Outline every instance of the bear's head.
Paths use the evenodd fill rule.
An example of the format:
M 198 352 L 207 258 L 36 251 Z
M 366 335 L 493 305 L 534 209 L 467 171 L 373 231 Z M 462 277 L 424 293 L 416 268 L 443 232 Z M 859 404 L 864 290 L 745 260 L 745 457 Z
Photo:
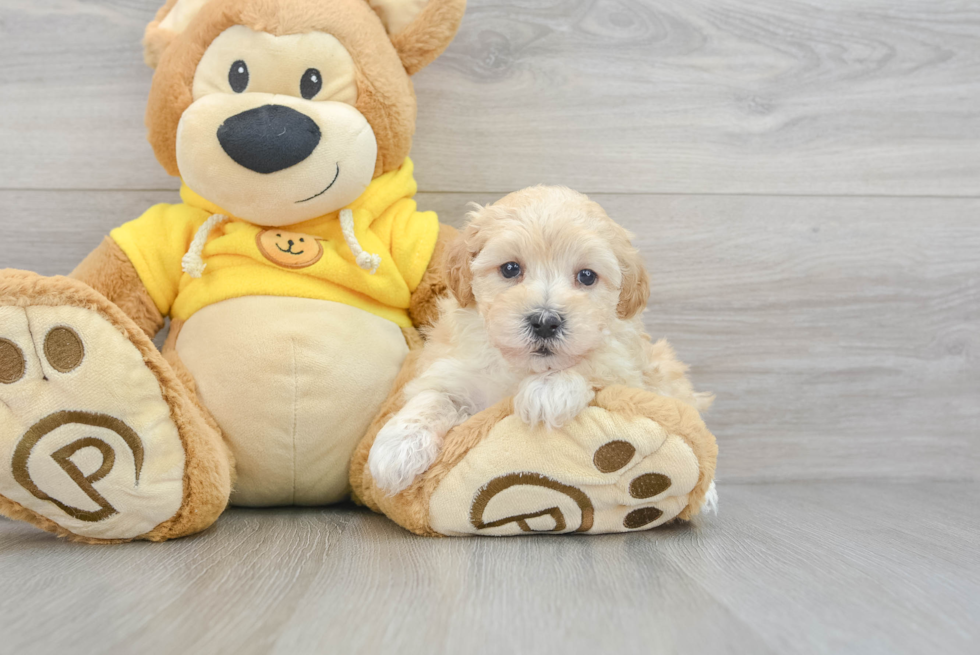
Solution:
M 156 68 L 146 114 L 148 137 L 159 161 L 171 175 L 179 175 L 191 190 L 239 218 L 267 227 L 290 225 L 335 211 L 359 198 L 373 178 L 400 167 L 409 152 L 416 119 L 416 102 L 410 76 L 434 60 L 453 39 L 465 8 L 465 0 L 169 0 L 147 28 L 144 44 L 147 63 Z

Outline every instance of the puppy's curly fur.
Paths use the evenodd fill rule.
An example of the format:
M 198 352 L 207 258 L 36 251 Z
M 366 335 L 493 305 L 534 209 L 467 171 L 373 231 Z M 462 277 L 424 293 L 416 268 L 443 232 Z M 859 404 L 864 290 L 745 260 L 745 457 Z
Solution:
M 369 465 L 376 483 L 390 494 L 404 489 L 436 460 L 444 435 L 469 417 L 512 395 L 516 412 L 526 423 L 556 428 L 576 417 L 593 399 L 597 389 L 617 384 L 642 388 L 689 403 L 701 411 L 714 400 L 710 394 L 696 393 L 686 375 L 687 370 L 664 339 L 652 344 L 639 317 L 649 297 L 649 277 L 627 231 L 611 220 L 597 203 L 565 187 L 534 187 L 510 194 L 494 204 L 469 213 L 469 225 L 447 251 L 444 264 L 447 283 L 453 295 L 441 301 L 439 321 L 428 331 L 426 344 L 419 361 L 419 376 L 405 387 L 405 406 L 381 429 L 370 452 Z

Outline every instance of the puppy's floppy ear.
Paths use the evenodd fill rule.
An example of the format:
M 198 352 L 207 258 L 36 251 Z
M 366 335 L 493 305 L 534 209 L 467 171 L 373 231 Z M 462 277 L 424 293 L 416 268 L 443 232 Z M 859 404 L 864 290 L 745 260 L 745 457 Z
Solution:
M 461 307 L 468 307 L 475 304 L 475 298 L 472 288 L 472 271 L 470 266 L 473 256 L 469 249 L 466 237 L 467 230 L 462 233 L 447 247 L 443 261 L 443 271 L 447 287 L 452 293 Z
M 456 33 L 465 10 L 466 0 L 366 0 L 380 17 L 403 64 L 409 75 L 413 75 L 437 58 L 451 42 Z
M 617 254 L 622 272 L 622 282 L 617 310 L 618 316 L 623 319 L 632 318 L 646 306 L 650 291 L 650 280 L 639 252 L 627 242 L 626 248 L 621 249 Z
M 167 0 L 166 4 L 158 11 L 153 21 L 146 27 L 143 40 L 144 52 L 144 60 L 151 68 L 156 68 L 164 51 L 174 38 L 186 29 L 193 19 L 209 0 Z

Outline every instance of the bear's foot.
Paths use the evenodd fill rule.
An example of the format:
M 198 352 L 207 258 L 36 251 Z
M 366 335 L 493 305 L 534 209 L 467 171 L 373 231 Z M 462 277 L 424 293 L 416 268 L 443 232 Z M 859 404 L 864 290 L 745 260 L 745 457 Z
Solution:
M 140 538 L 161 540 L 199 530 L 214 520 L 228 498 L 220 499 L 222 483 L 199 485 L 187 475 L 190 457 L 208 450 L 208 425 L 170 368 L 143 332 L 109 301 L 84 284 L 64 278 L 43 278 L 30 273 L 0 271 L 0 511 L 61 535 L 88 542 L 115 542 Z M 206 465 L 221 479 L 221 466 L 214 461 Z M 215 452 L 205 459 L 215 460 L 221 453 Z M 224 477 L 229 478 L 227 456 Z
M 526 426 L 506 402 L 478 415 L 448 435 L 438 461 L 403 493 L 388 498 L 373 486 L 369 470 L 351 473 L 358 497 L 416 533 L 436 535 L 518 535 L 532 533 L 602 533 L 635 531 L 655 527 L 677 518 L 687 519 L 698 513 L 708 497 L 714 471 L 717 450 L 713 436 L 707 431 L 696 410 L 681 402 L 636 389 L 613 387 L 600 392 L 591 406 L 565 427 L 554 431 Z

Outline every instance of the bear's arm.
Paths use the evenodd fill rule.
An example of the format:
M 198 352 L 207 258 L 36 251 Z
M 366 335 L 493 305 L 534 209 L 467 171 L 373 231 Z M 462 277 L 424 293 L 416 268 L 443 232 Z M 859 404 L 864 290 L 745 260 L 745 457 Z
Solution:
M 152 337 L 163 327 L 164 320 L 177 296 L 182 275 L 182 259 L 197 231 L 210 215 L 206 211 L 184 204 L 158 204 L 148 209 L 142 216 L 113 230 L 103 243 L 82 262 L 71 275 L 97 290 L 118 306 Z
M 415 291 L 412 293 L 408 312 L 415 328 L 430 325 L 438 318 L 438 300 L 448 293 L 443 266 L 443 259 L 447 246 L 458 236 L 458 231 L 450 225 L 440 224 L 438 238 L 428 267 Z
M 87 284 L 103 295 L 119 307 L 141 328 L 152 338 L 163 328 L 164 319 L 140 278 L 135 268 L 127 256 L 111 237 L 106 236 L 100 245 L 85 258 L 69 276 Z

